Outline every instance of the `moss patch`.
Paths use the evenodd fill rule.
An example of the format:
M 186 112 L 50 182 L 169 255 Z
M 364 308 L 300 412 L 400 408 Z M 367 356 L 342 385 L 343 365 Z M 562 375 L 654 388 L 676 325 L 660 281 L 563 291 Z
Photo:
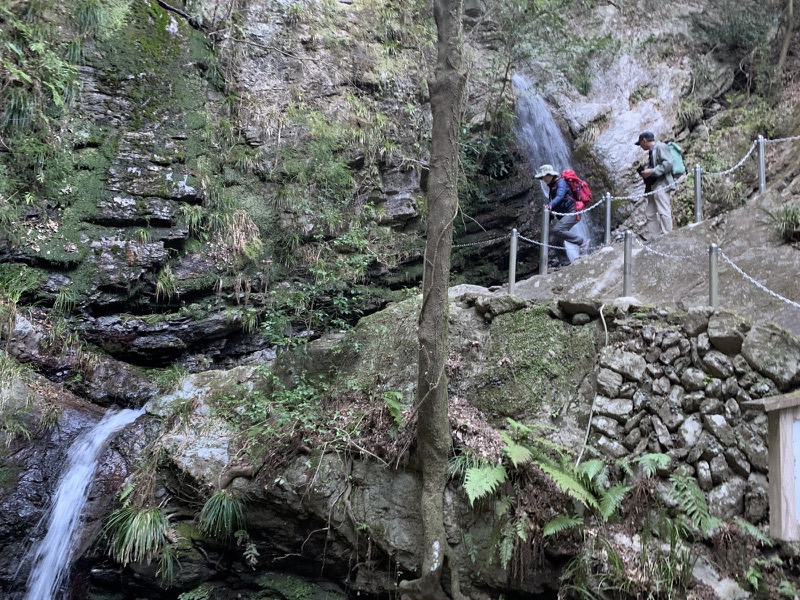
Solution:
M 417 327 L 421 298 L 417 297 L 406 301 L 390 305 L 384 310 L 362 319 L 357 327 L 349 332 L 332 353 L 331 360 L 335 369 L 335 377 L 330 388 L 333 393 L 351 391 L 363 392 L 388 390 L 406 390 L 414 386 L 416 379 L 416 370 L 418 346 Z
M 478 378 L 470 401 L 490 417 L 498 419 L 508 417 L 524 421 L 542 416 L 543 410 L 552 413 L 560 409 L 568 400 L 594 362 L 596 354 L 595 331 L 592 327 L 573 327 L 549 316 L 546 304 L 498 316 L 493 322 L 490 330 L 491 338 L 485 370 Z
M 257 583 L 265 590 L 257 594 L 254 598 L 266 600 L 344 600 L 344 596 L 333 592 L 325 591 L 314 585 L 309 583 L 298 577 L 283 574 L 271 573 L 258 578 Z

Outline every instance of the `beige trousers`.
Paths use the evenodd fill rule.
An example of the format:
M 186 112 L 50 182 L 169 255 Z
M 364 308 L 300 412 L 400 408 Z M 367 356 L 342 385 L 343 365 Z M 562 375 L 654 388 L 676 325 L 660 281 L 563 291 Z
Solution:
M 647 219 L 647 225 L 648 239 L 651 240 L 671 231 L 673 227 L 670 192 L 668 186 L 663 186 L 655 189 L 653 194 L 647 197 L 645 212 Z

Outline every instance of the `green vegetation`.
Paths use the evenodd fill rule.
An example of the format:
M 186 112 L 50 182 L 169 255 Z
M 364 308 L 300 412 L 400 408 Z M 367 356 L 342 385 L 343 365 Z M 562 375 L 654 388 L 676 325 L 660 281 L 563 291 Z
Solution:
M 724 0 L 717 6 L 718 14 L 725 18 L 698 20 L 695 25 L 702 30 L 696 33 L 696 39 L 704 41 L 706 47 L 718 53 L 739 66 L 738 76 L 740 89 L 750 92 L 755 91 L 762 94 L 769 94 L 778 80 L 771 46 L 772 32 L 777 26 L 781 17 L 782 4 L 778 3 L 761 3 L 754 0 Z
M 285 574 L 269 573 L 258 578 L 256 583 L 263 591 L 259 593 L 257 597 L 266 599 L 277 598 L 284 598 L 288 600 L 344 600 L 343 596 L 335 592 L 325 591 L 314 585 L 298 577 Z
M 174 552 L 170 540 L 171 523 L 166 513 L 161 507 L 146 508 L 135 504 L 134 485 L 128 484 L 120 496 L 121 506 L 113 511 L 105 520 L 103 534 L 108 542 L 108 552 L 111 557 L 124 566 L 132 562 L 147 564 L 157 561 L 159 565 L 158 573 L 166 583 L 174 578 L 175 560 Z
M 800 241 L 800 204 L 789 203 L 781 206 L 777 209 L 773 211 L 766 209 L 762 209 L 769 218 L 769 223 L 785 242 L 792 243 Z
M 205 502 L 198 518 L 198 528 L 204 535 L 221 539 L 230 539 L 236 531 L 244 528 L 243 502 L 226 490 L 217 490 Z
M 261 381 L 256 389 L 250 390 L 237 385 L 218 390 L 210 401 L 215 415 L 224 419 L 243 434 L 242 444 L 246 453 L 257 458 L 269 448 L 271 454 L 276 454 L 279 447 L 290 447 L 292 443 L 299 441 L 306 443 L 328 430 L 322 417 L 322 398 L 328 387 L 319 378 L 312 380 L 301 372 L 286 382 L 270 371 L 269 367 L 265 366 L 258 369 Z

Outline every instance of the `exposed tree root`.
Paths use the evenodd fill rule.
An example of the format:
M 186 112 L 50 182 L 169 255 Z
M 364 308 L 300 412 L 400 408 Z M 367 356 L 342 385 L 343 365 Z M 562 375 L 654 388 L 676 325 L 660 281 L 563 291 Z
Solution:
M 399 585 L 400 595 L 400 600 L 471 600 L 460 592 L 460 580 L 453 550 L 449 545 L 445 543 L 444 556 L 450 568 L 450 581 L 451 593 L 449 597 L 441 585 L 441 571 L 428 574 L 414 580 L 401 581 Z
M 229 465 L 224 469 L 220 475 L 217 489 L 222 490 L 232 483 L 232 481 L 238 477 L 253 477 L 258 470 L 254 464 L 245 464 Z

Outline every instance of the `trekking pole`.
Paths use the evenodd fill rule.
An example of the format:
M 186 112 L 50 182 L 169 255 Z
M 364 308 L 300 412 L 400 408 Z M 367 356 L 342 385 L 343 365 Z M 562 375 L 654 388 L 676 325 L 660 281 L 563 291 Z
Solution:
M 518 241 L 518 232 L 516 228 L 513 228 L 511 235 L 509 266 L 509 279 L 508 294 L 513 295 L 514 293 L 516 273 L 517 251 Z
M 709 247 L 709 304 L 712 309 L 716 310 L 718 303 L 718 246 L 712 243 Z
M 605 228 L 605 245 L 611 245 L 611 225 L 612 203 L 612 197 L 610 193 L 611 192 L 607 192 L 605 198 L 606 202 L 605 213 L 606 211 Z
M 550 211 L 545 207 L 543 207 L 542 232 L 539 268 L 539 275 L 547 274 L 548 254 L 549 247 L 548 245 L 549 239 Z
M 695 206 L 694 222 L 699 223 L 703 220 L 702 215 L 702 197 L 701 193 L 702 187 L 702 168 L 697 164 L 694 169 L 694 184 Z
M 623 296 L 627 297 L 631 295 L 631 275 L 632 235 L 632 231 L 626 230 L 624 238 L 624 259 L 623 282 Z

